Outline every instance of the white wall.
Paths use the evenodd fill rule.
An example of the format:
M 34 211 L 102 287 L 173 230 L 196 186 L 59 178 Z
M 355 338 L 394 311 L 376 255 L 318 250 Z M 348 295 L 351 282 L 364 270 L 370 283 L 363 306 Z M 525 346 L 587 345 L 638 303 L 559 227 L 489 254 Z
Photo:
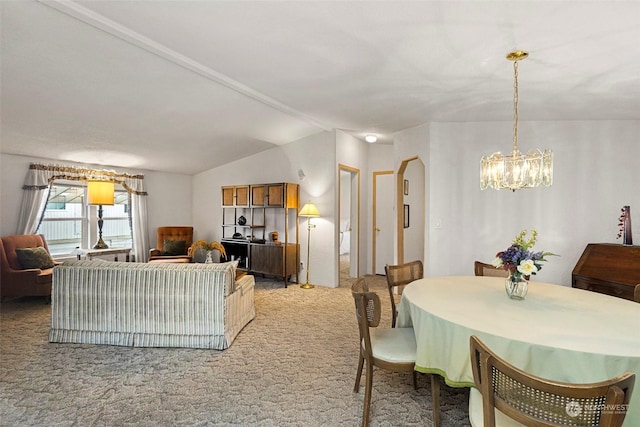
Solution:
M 551 187 L 521 190 L 517 192 L 489 190 L 481 191 L 479 187 L 479 161 L 481 156 L 510 149 L 512 142 L 512 124 L 507 122 L 481 123 L 434 123 L 430 125 L 430 157 L 427 163 L 428 225 L 425 232 L 428 238 L 427 274 L 431 276 L 473 274 L 473 260 L 491 261 L 498 251 L 506 249 L 521 229 L 537 228 L 539 236 L 535 249 L 557 253 L 533 279 L 570 286 L 572 270 L 588 242 L 622 243 L 616 239 L 620 210 L 623 205 L 631 205 L 633 233 L 640 239 L 640 169 L 637 164 L 640 157 L 640 121 L 574 121 L 570 122 L 520 122 L 519 127 L 519 147 L 523 152 L 533 148 L 548 148 L 554 151 L 554 182 Z M 438 220 L 443 228 L 434 228 Z
M 190 176 L 186 175 L 129 169 L 100 165 L 95 165 L 55 161 L 44 158 L 38 158 L 5 154 L 1 154 L 0 159 L 1 170 L 0 197 L 1 206 L 0 211 L 0 235 L 11 235 L 16 234 L 22 199 L 24 181 L 31 163 L 55 164 L 102 169 L 112 169 L 118 172 L 144 175 L 148 195 L 148 214 L 149 236 L 150 245 L 154 248 L 157 238 L 156 227 L 167 225 L 191 225 L 192 209 L 192 180 Z
M 209 240 L 220 240 L 222 219 L 221 198 L 221 187 L 225 185 L 255 184 L 277 182 L 288 182 L 300 184 L 301 205 L 311 200 L 317 207 L 322 217 L 312 220 L 317 227 L 311 231 L 311 258 L 309 276 L 311 283 L 335 288 L 338 269 L 334 248 L 336 244 L 336 227 L 337 219 L 335 189 L 337 181 L 334 132 L 322 132 L 286 145 L 273 148 L 263 152 L 196 175 L 193 180 L 193 222 L 196 229 L 197 238 L 203 238 Z M 306 265 L 307 239 L 306 219 L 300 219 L 300 239 L 301 259 Z M 304 180 L 299 179 L 298 170 L 304 171 Z M 306 278 L 306 270 L 300 272 L 300 278 Z

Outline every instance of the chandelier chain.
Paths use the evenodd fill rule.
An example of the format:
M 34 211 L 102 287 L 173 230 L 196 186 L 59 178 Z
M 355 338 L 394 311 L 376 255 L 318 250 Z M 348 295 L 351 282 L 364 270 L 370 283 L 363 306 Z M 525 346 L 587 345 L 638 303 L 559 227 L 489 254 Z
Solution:
M 514 122 L 513 133 L 514 131 L 513 142 L 513 150 L 514 156 L 518 149 L 518 102 L 519 98 L 518 93 L 518 62 L 517 59 L 514 63 Z

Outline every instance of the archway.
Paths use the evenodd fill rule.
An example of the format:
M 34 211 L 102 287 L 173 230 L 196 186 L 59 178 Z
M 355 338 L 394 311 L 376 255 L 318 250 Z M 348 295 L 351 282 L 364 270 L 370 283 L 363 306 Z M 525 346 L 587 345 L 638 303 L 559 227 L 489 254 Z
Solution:
M 424 262 L 425 253 L 424 253 L 426 233 L 425 227 L 426 209 L 425 170 L 424 163 L 417 155 L 402 161 L 398 170 L 396 184 L 396 202 L 397 260 L 398 264 L 418 259 Z

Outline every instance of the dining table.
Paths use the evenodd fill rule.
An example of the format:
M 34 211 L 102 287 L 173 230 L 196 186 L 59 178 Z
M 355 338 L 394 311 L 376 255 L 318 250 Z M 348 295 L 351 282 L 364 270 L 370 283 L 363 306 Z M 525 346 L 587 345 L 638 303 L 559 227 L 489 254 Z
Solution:
M 605 380 L 616 376 L 628 370 L 636 374 L 637 383 L 627 411 L 624 426 L 640 426 L 640 329 L 640 304 L 624 299 L 561 285 L 530 281 L 525 299 L 521 300 L 510 299 L 505 293 L 505 278 L 478 276 L 427 277 L 414 281 L 404 288 L 398 308 L 397 327 L 413 327 L 417 341 L 416 368 L 418 372 L 439 374 L 450 387 L 474 387 L 470 357 L 469 340 L 471 335 L 476 335 L 498 355 L 520 369 L 543 378 L 572 383 L 585 383 Z

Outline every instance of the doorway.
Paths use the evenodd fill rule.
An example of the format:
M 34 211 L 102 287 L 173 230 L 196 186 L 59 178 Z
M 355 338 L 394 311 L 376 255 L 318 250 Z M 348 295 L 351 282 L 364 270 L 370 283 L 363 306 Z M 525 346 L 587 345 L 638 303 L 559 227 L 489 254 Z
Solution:
M 372 233 L 372 270 L 375 275 L 385 275 L 385 265 L 390 264 L 394 264 L 394 227 L 393 200 L 394 178 L 393 171 L 378 171 L 373 173 L 373 205 L 372 220 L 373 224 Z
M 351 281 L 359 276 L 359 254 L 360 250 L 359 246 L 360 212 L 360 173 L 359 169 L 341 164 L 339 166 L 338 189 L 339 196 L 338 203 L 339 220 L 337 229 L 339 277 L 339 286 L 350 286 Z

